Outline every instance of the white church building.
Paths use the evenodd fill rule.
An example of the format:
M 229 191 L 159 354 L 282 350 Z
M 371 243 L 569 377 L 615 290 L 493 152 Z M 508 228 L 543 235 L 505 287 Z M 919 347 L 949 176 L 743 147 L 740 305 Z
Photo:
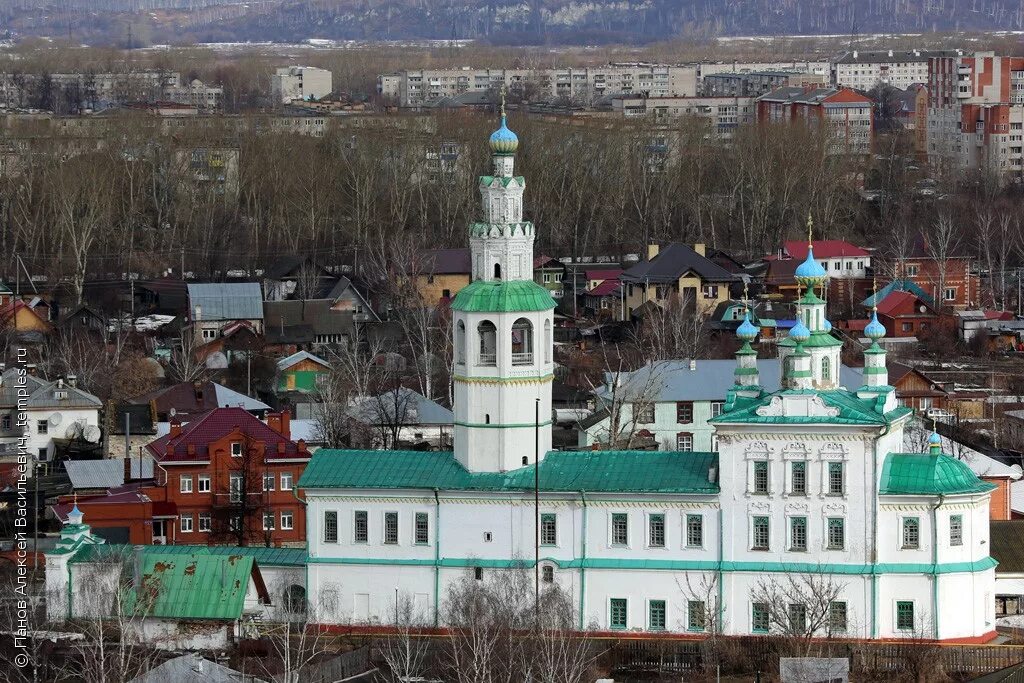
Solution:
M 535 226 L 521 217 L 525 179 L 513 173 L 518 140 L 502 116 L 501 126 L 490 138 L 494 171 L 479 180 L 486 221 L 470 226 L 473 280 L 452 302 L 455 349 L 454 452 L 317 451 L 299 483 L 308 501 L 307 593 L 321 622 L 388 624 L 399 592 L 408 597 L 425 623 L 444 626 L 444 594 L 453 581 L 533 564 L 539 534 L 541 577 L 571 592 L 581 629 L 699 632 L 714 620 L 727 635 L 774 631 L 767 604 L 758 600 L 757 584 L 784 583 L 792 576 L 817 577 L 835 587 L 828 609 L 828 634 L 860 638 L 920 638 L 950 641 L 984 641 L 994 637 L 994 561 L 989 555 L 989 500 L 992 488 L 933 442 L 929 453 L 902 453 L 903 431 L 912 411 L 899 406 L 885 370 L 884 330 L 875 317 L 864 333 L 876 342 L 865 353 L 864 387 L 839 386 L 841 342 L 834 338 L 818 294 L 827 275 L 810 253 L 795 275 L 806 292 L 798 304 L 800 320 L 781 347 L 782 388 L 772 393 L 761 388 L 753 343 L 758 331 L 747 321 L 741 326 L 734 385 L 720 415 L 713 419 L 719 452 L 550 451 L 553 299 L 531 277 Z M 534 481 L 539 482 L 539 524 L 535 524 Z M 795 603 L 787 606 L 795 619 L 809 608 Z M 713 587 L 700 596 L 684 586 Z

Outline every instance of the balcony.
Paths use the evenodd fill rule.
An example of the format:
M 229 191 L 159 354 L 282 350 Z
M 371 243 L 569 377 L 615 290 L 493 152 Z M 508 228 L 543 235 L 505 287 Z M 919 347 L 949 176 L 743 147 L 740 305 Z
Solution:
M 533 352 L 523 352 L 521 353 L 512 353 L 512 365 L 514 366 L 533 365 Z
M 478 363 L 479 366 L 488 366 L 493 367 L 497 365 L 497 353 L 480 353 Z

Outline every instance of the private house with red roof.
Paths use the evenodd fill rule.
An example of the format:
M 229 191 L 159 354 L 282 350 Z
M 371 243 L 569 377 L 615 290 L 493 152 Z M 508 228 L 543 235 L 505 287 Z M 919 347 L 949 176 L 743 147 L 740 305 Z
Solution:
M 184 424 L 172 421 L 170 432 L 146 446 L 156 465 L 157 485 L 164 488 L 167 502 L 175 507 L 177 515 L 163 530 L 170 543 L 293 546 L 305 541 L 304 502 L 295 495 L 294 487 L 311 456 L 303 440 L 291 441 L 290 416 L 287 412 L 269 414 L 265 424 L 241 407 L 215 409 Z
M 843 240 L 813 240 L 814 257 L 826 271 L 828 275 L 826 282 L 830 310 L 834 308 L 833 304 L 839 302 L 853 303 L 862 299 L 866 289 L 870 287 L 869 273 L 872 267 L 872 256 L 869 251 Z M 766 291 L 790 297 L 796 294 L 795 269 L 807 258 L 808 244 L 806 240 L 785 241 L 777 253 L 763 258 L 767 266 L 764 277 Z
M 584 306 L 591 315 L 618 320 L 624 319 L 623 300 L 620 278 L 624 271 L 620 267 L 610 269 L 594 269 L 585 271 L 587 288 L 584 294 Z
M 906 257 L 892 262 L 890 270 L 899 278 L 910 281 L 926 292 L 939 307 L 960 310 L 974 308 L 982 303 L 980 276 L 973 270 L 973 257 L 969 250 L 970 239 L 963 239 L 940 258 L 941 249 L 929 248 L 927 236 L 919 235 L 908 250 Z
M 544 255 L 534 257 L 533 271 L 534 281 L 549 291 L 552 297 L 556 299 L 561 299 L 564 293 L 565 265 L 558 259 Z
M 910 291 L 893 291 L 877 304 L 878 320 L 885 326 L 888 337 L 917 337 L 922 331 L 935 324 L 939 316 L 931 304 L 914 292 Z

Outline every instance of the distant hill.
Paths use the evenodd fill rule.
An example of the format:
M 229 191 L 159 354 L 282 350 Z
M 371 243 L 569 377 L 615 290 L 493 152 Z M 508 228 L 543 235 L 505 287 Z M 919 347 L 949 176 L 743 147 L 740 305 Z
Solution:
M 293 41 L 313 37 L 337 39 L 434 39 L 471 38 L 499 44 L 643 42 L 681 36 L 839 34 L 858 32 L 918 32 L 960 30 L 1024 30 L 1024 4 L 1019 0 L 521 0 L 515 3 L 492 0 L 156 0 L 11 0 L 0 4 L 0 23 L 19 35 L 65 35 L 70 27 L 90 42 L 124 42 L 126 23 L 135 25 L 135 41 L 166 42 L 169 36 L 201 41 L 254 40 Z

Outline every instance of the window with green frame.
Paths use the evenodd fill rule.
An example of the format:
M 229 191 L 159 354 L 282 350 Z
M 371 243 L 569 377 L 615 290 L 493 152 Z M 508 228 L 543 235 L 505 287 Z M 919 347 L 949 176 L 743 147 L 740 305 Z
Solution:
M 620 598 L 611 598 L 610 603 L 609 620 L 610 628 L 615 629 L 627 629 L 627 600 Z
M 552 513 L 545 513 L 541 515 L 541 546 L 555 546 L 557 542 L 557 526 L 556 515 Z
M 663 600 L 649 600 L 649 610 L 648 629 L 654 631 L 661 631 L 666 629 L 667 618 L 666 617 L 666 602 Z
M 829 605 L 829 627 L 832 632 L 841 632 L 846 630 L 848 618 L 847 613 L 847 603 L 844 601 L 832 601 Z
M 622 546 L 628 545 L 628 518 L 626 513 L 613 513 L 611 516 L 611 545 Z
M 706 619 L 705 605 L 704 601 L 692 600 L 688 602 L 688 631 L 704 631 L 706 628 L 707 617 Z
M 828 549 L 841 550 L 845 548 L 845 523 L 843 518 L 828 518 L 827 523 L 827 545 Z
M 914 630 L 915 626 L 914 603 L 911 601 L 897 601 L 896 606 L 896 630 L 909 631 Z
M 752 631 L 755 633 L 768 633 L 770 625 L 768 607 L 766 603 L 753 603 L 752 608 Z
M 649 538 L 648 542 L 650 547 L 659 548 L 665 547 L 666 543 L 665 518 L 665 514 L 651 514 L 649 517 Z

